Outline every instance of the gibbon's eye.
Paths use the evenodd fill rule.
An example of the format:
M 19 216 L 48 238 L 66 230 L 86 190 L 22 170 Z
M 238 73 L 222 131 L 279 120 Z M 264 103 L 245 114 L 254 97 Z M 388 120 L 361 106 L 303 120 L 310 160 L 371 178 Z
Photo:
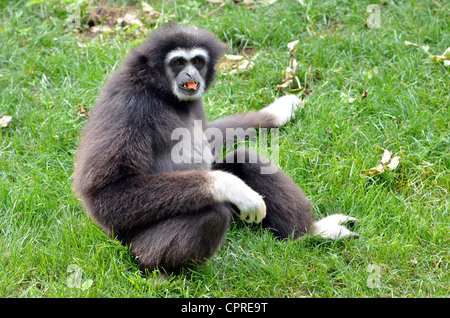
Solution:
M 184 63 L 183 59 L 179 58 L 178 58 L 174 60 L 173 63 L 175 66 L 179 66 L 184 64 Z
M 203 65 L 205 62 L 205 60 L 203 56 L 196 56 L 192 58 L 191 62 L 195 65 Z

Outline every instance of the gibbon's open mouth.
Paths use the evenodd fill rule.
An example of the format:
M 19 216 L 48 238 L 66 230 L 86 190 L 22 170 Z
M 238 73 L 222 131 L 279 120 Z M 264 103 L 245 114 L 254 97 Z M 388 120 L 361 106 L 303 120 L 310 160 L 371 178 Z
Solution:
M 191 81 L 189 82 L 184 83 L 183 82 L 182 87 L 189 90 L 197 90 L 199 86 L 199 83 L 197 82 Z

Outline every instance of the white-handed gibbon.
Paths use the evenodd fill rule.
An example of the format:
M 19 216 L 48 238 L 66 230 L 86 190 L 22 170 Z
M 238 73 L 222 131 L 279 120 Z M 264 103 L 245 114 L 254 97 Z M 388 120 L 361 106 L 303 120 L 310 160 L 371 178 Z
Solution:
M 358 236 L 340 223 L 355 219 L 338 213 L 315 222 L 310 204 L 300 188 L 285 174 L 274 166 L 273 173 L 261 174 L 261 168 L 273 165 L 249 148 L 238 148 L 221 160 L 216 161 L 210 150 L 213 140 L 202 131 L 200 137 L 184 141 L 190 150 L 183 153 L 183 160 L 173 160 L 173 149 L 180 141 L 171 137 L 174 131 L 180 128 L 193 134 L 195 123 L 200 122 L 202 128 L 225 132 L 231 129 L 271 128 L 283 125 L 291 119 L 300 102 L 298 98 L 292 95 L 281 97 L 262 110 L 240 114 L 210 122 L 206 121 L 202 98 L 214 78 L 215 67 L 227 47 L 208 31 L 194 27 L 171 24 L 153 32 L 145 42 L 133 50 L 118 70 L 114 72 L 101 92 L 84 130 L 79 144 L 73 178 L 74 187 L 90 216 L 106 234 L 121 241 L 137 259 L 142 270 L 152 270 L 158 268 L 177 273 L 182 269 L 202 263 L 216 252 L 222 243 L 233 216 L 250 223 L 260 223 L 281 238 L 297 238 L 308 232 L 332 239 Z M 226 140 L 214 140 L 221 143 Z

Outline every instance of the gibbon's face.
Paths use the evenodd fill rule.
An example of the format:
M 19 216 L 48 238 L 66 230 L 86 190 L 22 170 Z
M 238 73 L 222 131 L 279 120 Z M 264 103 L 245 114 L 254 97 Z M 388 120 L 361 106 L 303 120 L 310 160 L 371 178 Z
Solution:
M 201 48 L 193 48 L 189 49 L 179 48 L 169 52 L 166 56 L 165 61 L 165 66 L 166 72 L 171 84 L 172 91 L 177 98 L 182 101 L 186 101 L 200 99 L 203 95 L 205 91 L 205 79 L 209 57 L 207 51 Z

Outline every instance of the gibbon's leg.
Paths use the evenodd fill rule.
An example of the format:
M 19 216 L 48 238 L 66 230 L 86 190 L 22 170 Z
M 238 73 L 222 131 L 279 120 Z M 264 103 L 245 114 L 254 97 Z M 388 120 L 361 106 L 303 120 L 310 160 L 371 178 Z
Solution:
M 87 211 L 106 234 L 117 239 L 130 248 L 130 252 L 139 259 L 142 268 L 151 270 L 159 266 L 174 272 L 190 264 L 199 263 L 213 255 L 220 245 L 231 220 L 231 203 L 238 207 L 244 217 L 255 222 L 260 222 L 266 214 L 266 207 L 262 197 L 236 176 L 223 171 L 188 170 L 157 174 L 132 176 L 108 185 L 103 188 L 82 193 Z
M 124 246 L 129 246 L 131 254 L 137 257 L 143 269 L 151 270 L 159 266 L 173 273 L 184 267 L 199 263 L 213 255 L 222 242 L 232 216 L 231 204 L 237 206 L 244 217 L 255 222 L 260 222 L 266 214 L 266 207 L 262 197 L 234 175 L 223 171 L 188 170 L 157 174 L 133 176 L 109 185 L 90 194 L 84 193 L 84 203 L 91 217 L 100 225 L 104 232 L 122 242 Z
M 346 237 L 357 237 L 356 233 L 351 232 L 339 223 L 347 221 L 355 221 L 355 219 L 344 215 L 333 215 L 325 218 L 315 223 L 311 209 L 311 205 L 303 192 L 289 177 L 267 160 L 249 148 L 242 147 L 230 154 L 220 163 L 216 163 L 213 168 L 227 171 L 234 174 L 240 178 L 251 188 L 264 197 L 267 210 L 266 215 L 262 222 L 262 226 L 269 229 L 277 236 L 281 238 L 291 238 L 295 239 L 310 231 L 315 235 L 330 239 L 338 239 Z M 260 173 L 263 171 L 269 171 L 274 173 Z
M 226 203 L 209 206 L 197 211 L 190 211 L 181 215 L 150 225 L 133 233 L 129 233 L 124 243 L 130 246 L 130 251 L 132 255 L 138 258 L 141 270 L 147 270 L 151 271 L 157 268 L 161 268 L 167 271 L 175 273 L 179 273 L 182 268 L 186 268 L 201 264 L 214 255 L 223 242 L 231 220 L 231 205 Z
M 277 236 L 283 239 L 290 237 L 296 238 L 302 235 L 310 229 L 314 221 L 309 202 L 299 187 L 286 175 L 280 169 L 272 169 L 270 174 L 261 174 L 261 168 L 273 165 L 251 149 L 242 147 L 231 153 L 223 159 L 221 163 L 216 163 L 212 168 L 229 172 L 235 175 L 241 179 L 251 188 L 264 197 L 266 208 L 266 216 L 262 222 L 262 226 L 269 229 Z

